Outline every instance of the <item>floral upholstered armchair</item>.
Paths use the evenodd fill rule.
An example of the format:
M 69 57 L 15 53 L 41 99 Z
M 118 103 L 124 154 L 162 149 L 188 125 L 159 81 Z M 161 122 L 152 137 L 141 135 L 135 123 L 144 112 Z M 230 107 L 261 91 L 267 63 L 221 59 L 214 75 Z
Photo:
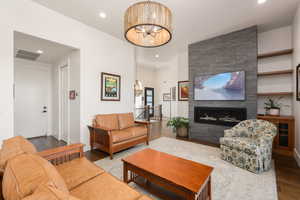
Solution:
M 221 149 L 221 158 L 231 163 L 236 166 L 247 170 L 254 173 L 261 173 L 267 171 L 271 168 L 272 152 L 272 148 L 273 140 L 277 133 L 277 127 L 273 124 L 267 121 L 253 119 L 255 120 L 248 120 L 241 122 L 237 125 L 231 129 L 224 131 L 224 137 L 220 139 Z

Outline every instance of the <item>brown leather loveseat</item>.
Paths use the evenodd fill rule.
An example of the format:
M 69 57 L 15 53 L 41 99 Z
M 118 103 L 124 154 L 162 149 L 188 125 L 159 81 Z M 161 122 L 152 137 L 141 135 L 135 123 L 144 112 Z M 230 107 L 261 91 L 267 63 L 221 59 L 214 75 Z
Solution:
M 0 154 L 1 163 L 4 170 L 3 182 L 3 192 L 4 200 L 152 200 L 141 194 L 103 170 L 83 157 L 83 144 L 76 144 L 57 148 L 41 152 L 37 152 L 31 143 L 21 137 L 15 137 L 3 142 Z M 74 155 L 79 157 L 74 159 Z
M 122 114 L 106 114 L 96 115 L 93 121 L 93 126 L 88 126 L 90 131 L 90 141 L 91 149 L 97 148 L 101 150 L 110 154 L 111 159 L 113 159 L 113 153 L 120 151 L 144 142 L 148 145 L 149 143 L 149 122 L 143 121 L 134 121 L 133 113 L 124 113 Z

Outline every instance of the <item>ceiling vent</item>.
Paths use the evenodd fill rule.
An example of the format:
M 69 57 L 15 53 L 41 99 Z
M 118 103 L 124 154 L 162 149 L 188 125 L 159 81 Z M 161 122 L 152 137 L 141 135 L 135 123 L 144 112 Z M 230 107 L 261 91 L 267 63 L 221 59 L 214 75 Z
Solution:
M 24 50 L 18 49 L 16 52 L 16 58 L 26 59 L 28 60 L 35 61 L 39 58 L 40 54 L 37 53 Z

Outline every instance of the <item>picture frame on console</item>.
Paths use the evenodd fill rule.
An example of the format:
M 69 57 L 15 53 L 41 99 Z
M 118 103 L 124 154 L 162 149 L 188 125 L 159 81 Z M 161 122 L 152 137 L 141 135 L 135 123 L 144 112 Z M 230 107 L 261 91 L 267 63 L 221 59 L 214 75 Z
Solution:
M 190 82 L 188 81 L 179 81 L 178 84 L 178 101 L 188 101 L 189 99 L 189 86 Z
M 119 75 L 107 73 L 102 72 L 101 75 L 101 100 L 104 101 L 120 101 L 121 91 L 121 76 Z
M 300 79 L 299 81 L 300 77 L 300 64 L 299 64 L 296 69 L 296 100 L 299 101 L 300 101 Z

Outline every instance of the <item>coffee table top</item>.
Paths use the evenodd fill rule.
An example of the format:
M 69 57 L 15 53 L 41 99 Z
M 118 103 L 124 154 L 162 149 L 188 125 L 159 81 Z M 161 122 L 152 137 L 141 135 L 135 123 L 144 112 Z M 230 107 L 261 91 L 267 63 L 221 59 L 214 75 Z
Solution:
M 188 160 L 184 159 L 151 149 L 146 149 L 139 152 L 133 154 L 121 160 L 122 161 L 139 168 L 150 173 L 165 179 L 175 184 L 185 188 L 193 192 L 198 193 L 203 184 L 207 181 L 208 177 L 212 174 L 213 168 L 205 165 Z

